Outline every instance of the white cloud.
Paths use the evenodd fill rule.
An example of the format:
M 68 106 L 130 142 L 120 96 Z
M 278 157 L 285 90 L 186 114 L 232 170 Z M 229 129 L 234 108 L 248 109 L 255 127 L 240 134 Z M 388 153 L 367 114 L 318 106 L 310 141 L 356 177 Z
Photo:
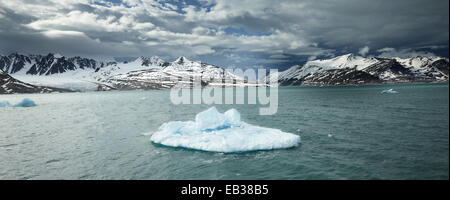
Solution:
M 108 16 L 101 18 L 96 14 L 92 13 L 84 12 L 76 10 L 77 11 L 72 11 L 66 14 L 58 14 L 53 17 L 44 19 L 37 20 L 25 26 L 38 30 L 60 29 L 73 30 L 96 31 L 104 31 L 108 32 L 115 31 L 122 31 L 131 23 L 130 19 L 126 17 L 122 17 L 118 19 L 114 16 Z
M 83 32 L 75 31 L 69 31 L 53 30 L 50 30 L 46 31 L 41 32 L 46 36 L 50 38 L 60 38 L 68 36 L 71 37 L 86 37 L 86 36 Z
M 279 54 L 275 54 L 270 56 L 268 57 L 270 58 L 277 59 L 281 59 L 288 58 L 290 57 L 285 55 Z
M 309 58 L 308 56 L 308 61 L 311 61 L 316 59 L 318 57 L 316 56 L 310 56 Z
M 380 54 L 376 56 L 380 57 L 393 58 L 393 57 L 404 58 L 408 58 L 416 56 L 436 56 L 436 55 L 430 52 L 424 51 L 417 51 L 409 48 L 405 49 L 397 50 L 394 48 L 388 47 L 377 50 Z
M 196 55 L 209 54 L 213 53 L 216 51 L 212 49 L 208 46 L 204 45 L 199 45 L 201 46 L 195 46 L 192 48 Z
M 368 46 L 364 46 L 363 48 L 359 49 L 358 53 L 363 56 L 366 56 L 367 53 L 369 53 L 370 49 Z
M 62 53 L 73 53 L 85 50 L 94 54 L 116 53 L 111 56 L 138 56 L 144 53 L 168 57 L 209 55 L 232 59 L 232 53 L 243 58 L 234 60 L 245 62 L 265 58 L 275 62 L 284 62 L 292 56 L 314 59 L 323 56 L 333 56 L 342 50 L 356 52 L 364 56 L 370 53 L 370 48 L 377 49 L 379 54 L 384 55 L 424 53 L 411 50 L 408 51 L 382 48 L 392 44 L 397 49 L 407 49 L 413 46 L 448 47 L 448 20 L 441 20 L 448 17 L 448 1 L 435 2 L 431 3 L 420 0 L 406 3 L 402 0 L 394 2 L 379 3 L 368 0 L 355 2 L 346 0 L 338 2 L 331 0 L 316 1 L 312 0 L 297 1 L 293 0 L 284 0 L 280 1 L 266 0 L 228 0 L 200 1 L 201 7 L 170 1 L 140 0 L 125 0 L 121 3 L 113 3 L 103 0 L 72 0 L 62 1 L 58 0 L 36 1 L 32 3 L 28 0 L 0 0 L 0 34 L 10 34 L 1 36 L 0 41 L 16 37 L 17 33 L 24 33 L 21 37 L 34 38 L 38 35 L 47 38 L 58 38 L 62 40 L 49 41 L 46 50 L 53 48 L 60 49 L 64 37 L 70 45 L 65 46 L 66 51 L 58 50 Z M 37 42 L 21 45 L 20 41 L 17 45 L 1 46 L 0 51 L 19 51 L 32 48 L 43 52 Z M 228 33 L 229 27 L 238 30 L 235 34 Z M 413 13 L 409 12 L 413 8 L 422 7 Z M 362 15 L 361 10 L 372 10 Z M 245 54 L 260 55 L 251 57 L 244 56 Z M 89 42 L 95 42 L 91 45 L 85 45 Z M 184 11 L 179 14 L 178 9 Z M 395 13 L 388 11 L 395 9 Z
M 395 48 L 387 47 L 383 48 L 376 51 L 382 53 L 385 52 L 390 52 L 395 51 Z

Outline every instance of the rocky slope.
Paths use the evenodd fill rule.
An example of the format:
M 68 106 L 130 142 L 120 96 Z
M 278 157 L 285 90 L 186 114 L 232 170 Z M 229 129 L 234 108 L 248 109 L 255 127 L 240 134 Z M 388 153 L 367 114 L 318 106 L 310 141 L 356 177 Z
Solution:
M 0 94 L 5 94 L 26 93 L 42 93 L 63 92 L 70 92 L 70 90 L 54 88 L 50 87 L 36 86 L 20 81 L 12 77 L 1 70 L 0 71 Z

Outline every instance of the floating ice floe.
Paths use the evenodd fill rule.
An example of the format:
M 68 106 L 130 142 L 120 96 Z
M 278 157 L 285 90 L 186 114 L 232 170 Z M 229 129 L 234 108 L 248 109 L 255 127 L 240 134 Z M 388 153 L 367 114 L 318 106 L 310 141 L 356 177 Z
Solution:
M 12 106 L 8 101 L 0 101 L 0 107 L 7 107 Z
M 290 133 L 283 132 L 277 129 L 261 127 L 248 124 L 240 120 L 240 115 L 238 111 L 234 109 L 230 109 L 224 113 L 219 113 L 215 107 L 210 108 L 197 114 L 194 121 L 175 121 L 162 124 L 158 131 L 151 136 L 151 142 L 173 147 L 181 147 L 198 150 L 218 152 L 238 152 L 287 148 L 297 146 L 300 142 L 300 136 Z
M 389 90 L 384 90 L 380 93 L 389 93 L 392 94 L 397 93 L 399 92 L 392 90 L 394 89 L 387 89 Z
M 11 104 L 10 102 L 6 101 L 0 101 L 0 107 L 31 107 L 36 106 L 35 102 L 30 99 L 26 98 L 24 99 L 20 102 L 19 102 L 16 104 Z

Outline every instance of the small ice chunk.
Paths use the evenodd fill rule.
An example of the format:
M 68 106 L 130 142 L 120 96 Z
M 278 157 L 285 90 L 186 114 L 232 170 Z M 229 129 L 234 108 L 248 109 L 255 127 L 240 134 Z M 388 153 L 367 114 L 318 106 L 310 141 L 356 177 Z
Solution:
M 392 88 L 390 89 L 384 90 L 380 93 L 387 93 L 391 94 L 398 93 L 398 92 L 394 90 Z
M 174 121 L 166 123 L 160 126 L 159 130 L 151 136 L 151 142 L 158 143 L 166 146 L 177 147 L 181 147 L 206 151 L 221 152 L 238 152 L 287 148 L 297 146 L 300 142 L 300 136 L 290 133 L 283 132 L 277 129 L 261 127 L 245 123 L 240 120 L 240 115 L 238 111 L 234 109 L 229 110 L 223 114 L 217 111 L 216 107 L 213 107 L 197 114 L 194 121 Z

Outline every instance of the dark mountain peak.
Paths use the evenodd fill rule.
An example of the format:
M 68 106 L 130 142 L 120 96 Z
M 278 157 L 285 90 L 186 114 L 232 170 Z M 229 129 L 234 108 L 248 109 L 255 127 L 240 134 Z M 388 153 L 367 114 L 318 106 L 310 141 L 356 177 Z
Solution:
M 16 57 L 20 55 L 21 54 L 19 54 L 16 52 L 12 53 L 11 54 L 10 52 L 9 57 Z
M 432 63 L 431 66 L 435 67 L 448 77 L 449 75 L 449 60 L 444 58 L 443 58 L 441 59 L 440 59 Z
M 184 62 L 188 62 L 191 61 L 186 58 L 186 57 L 182 56 L 178 58 L 174 61 L 174 63 L 181 64 L 186 63 Z
M 358 56 L 354 55 L 356 54 L 350 53 L 345 56 L 347 56 L 347 60 L 352 60 L 356 58 Z
M 11 59 L 17 59 L 24 60 L 28 58 L 26 55 L 24 55 L 17 53 L 12 53 L 7 56 L 7 57 Z
M 54 58 L 54 54 L 52 53 L 50 53 L 46 55 L 45 58 L 45 59 L 50 60 L 48 59 L 53 59 Z
M 410 59 L 423 59 L 428 57 L 426 57 L 421 55 L 417 55 L 415 56 L 414 56 Z

